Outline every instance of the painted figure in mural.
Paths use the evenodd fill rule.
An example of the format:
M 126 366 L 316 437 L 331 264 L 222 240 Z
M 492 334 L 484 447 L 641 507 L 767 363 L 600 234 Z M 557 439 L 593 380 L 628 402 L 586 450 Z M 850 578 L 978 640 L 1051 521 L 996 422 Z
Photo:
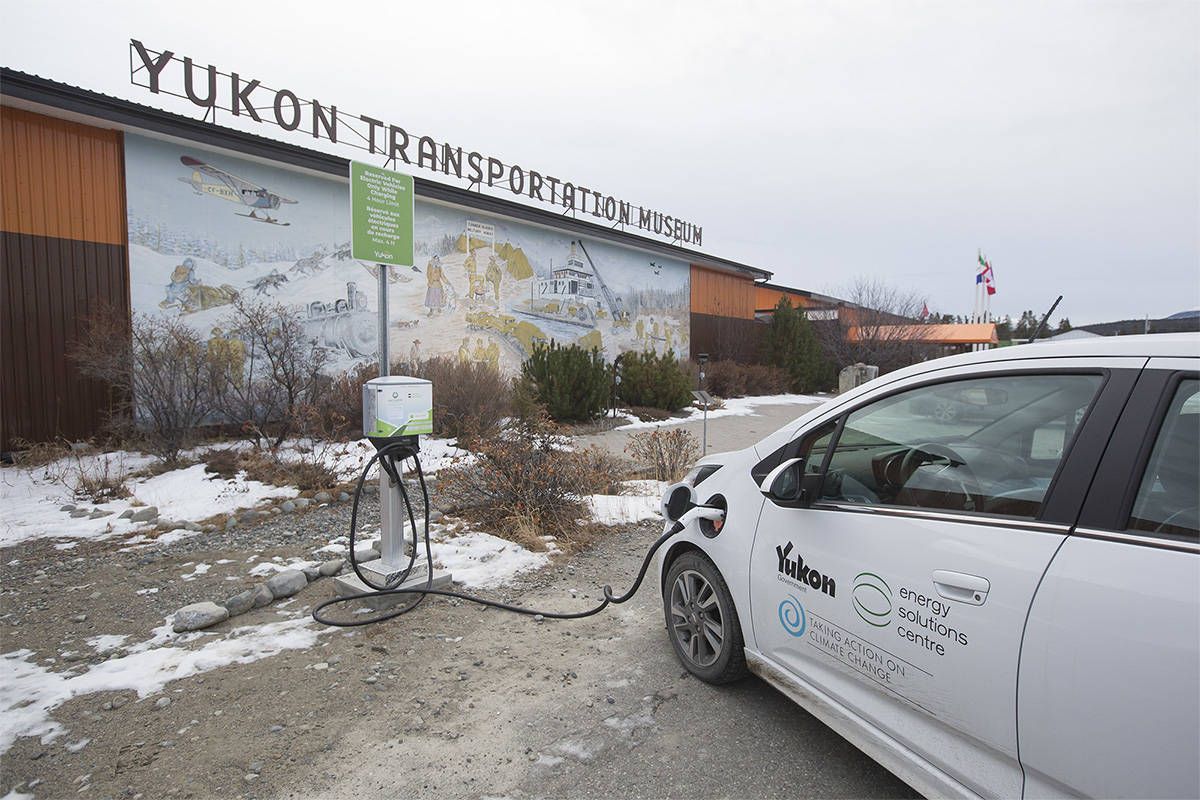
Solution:
M 490 340 L 486 350 L 486 362 L 494 369 L 499 369 L 500 349 L 498 343 L 494 340 Z
M 639 317 L 636 323 L 636 337 L 639 342 L 645 340 L 645 323 L 643 319 Z
M 212 327 L 211 336 L 207 344 L 207 354 L 214 382 L 223 383 L 226 379 L 238 386 L 242 386 L 245 363 L 245 351 L 243 341 L 233 336 L 225 336 L 222 327 Z
M 445 305 L 445 278 L 439 255 L 434 255 L 427 265 L 426 270 L 427 287 L 424 304 L 428 310 L 428 315 L 431 316 L 435 313 L 441 313 Z
M 469 276 L 469 299 L 472 305 L 477 305 L 482 303 L 486 296 L 485 277 L 472 272 Z
M 486 271 L 486 280 L 492 287 L 493 293 L 498 306 L 500 302 L 500 286 L 502 275 L 499 265 L 494 255 L 489 258 L 489 262 Z
M 472 362 L 485 362 L 487 357 L 487 352 L 484 346 L 482 338 L 477 338 L 475 346 L 472 352 Z
M 673 335 L 670 327 L 664 320 L 663 329 L 664 337 L 665 341 L 664 346 L 664 352 L 669 353 L 673 351 L 674 346 Z
M 462 343 L 458 349 L 458 361 L 463 364 L 466 364 L 470 362 L 470 350 L 469 337 L 464 337 Z
M 288 277 L 282 274 L 276 269 L 272 269 L 269 274 L 258 279 L 252 284 L 256 295 L 269 295 L 272 290 L 277 290 L 285 283 L 289 281 Z
M 470 251 L 464 261 L 464 267 L 469 277 L 474 277 L 477 270 L 477 266 L 474 252 Z
M 195 261 L 189 257 L 173 269 L 170 282 L 166 287 L 166 294 L 164 300 L 159 305 L 164 309 L 176 306 L 183 308 L 188 304 L 189 290 L 192 286 L 197 286 L 201 283 L 195 274 Z
M 411 367 L 415 369 L 420 364 L 421 358 L 421 343 L 420 339 L 413 339 L 409 355 L 409 360 Z

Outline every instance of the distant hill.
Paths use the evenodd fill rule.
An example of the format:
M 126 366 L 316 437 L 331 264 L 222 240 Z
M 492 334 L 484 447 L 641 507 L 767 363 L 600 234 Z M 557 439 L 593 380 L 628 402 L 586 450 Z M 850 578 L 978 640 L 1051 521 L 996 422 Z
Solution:
M 1200 331 L 1200 314 L 1193 313 L 1187 316 L 1174 315 L 1170 317 L 1158 319 L 1136 319 L 1077 326 L 1076 330 L 1084 330 L 1101 336 L 1132 335 L 1147 333 L 1165 333 L 1196 332 Z
M 1200 317 L 1200 309 L 1195 310 L 1182 311 L 1164 318 L 1168 320 L 1175 320 L 1188 319 Z

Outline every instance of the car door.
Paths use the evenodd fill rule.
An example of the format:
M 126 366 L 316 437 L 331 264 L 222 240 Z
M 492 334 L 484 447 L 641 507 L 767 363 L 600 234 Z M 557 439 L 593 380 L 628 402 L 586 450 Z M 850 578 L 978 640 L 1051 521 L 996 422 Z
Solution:
M 1092 469 L 1144 359 L 1035 360 L 971 366 L 908 379 L 865 398 L 833 420 L 819 420 L 798 435 L 796 447 L 809 472 L 821 457 L 822 495 L 808 508 L 765 502 L 752 551 L 751 597 L 756 643 L 765 656 L 829 696 L 929 766 L 959 781 L 967 793 L 1019 796 L 1022 785 L 1016 742 L 1016 673 L 1024 620 L 1038 583 L 1073 522 L 1086 485 L 1062 477 Z M 958 404 L 955 414 L 937 413 L 949 396 Z
M 1026 777 L 1025 796 L 1200 797 L 1200 466 L 1200 392 L 1196 359 L 1156 358 L 1148 364 L 1109 444 L 1076 528 L 1054 559 L 1031 607 L 1021 658 L 1018 704 L 1020 753 Z

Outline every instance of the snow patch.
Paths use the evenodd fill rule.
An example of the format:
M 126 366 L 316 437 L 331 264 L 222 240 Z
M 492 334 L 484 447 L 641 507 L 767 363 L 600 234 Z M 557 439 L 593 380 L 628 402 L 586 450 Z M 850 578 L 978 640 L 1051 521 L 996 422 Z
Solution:
M 798 394 L 782 394 L 726 399 L 722 408 L 709 410 L 707 416 L 709 420 L 721 417 L 754 415 L 756 406 L 767 405 L 807 405 L 824 403 L 829 397 Z M 624 431 L 649 429 L 677 425 L 701 420 L 704 414 L 702 409 L 690 408 L 686 416 L 676 417 L 655 421 L 642 421 L 630 414 L 625 413 L 621 414 L 632 421 L 628 424 L 619 426 L 613 430 Z
M 52 711 L 72 698 L 97 692 L 133 690 L 143 699 L 162 690 L 169 682 L 232 664 L 246 664 L 292 649 L 306 649 L 314 644 L 321 631 L 311 626 L 311 618 L 306 617 L 234 629 L 225 636 L 194 649 L 171 646 L 149 647 L 93 666 L 81 674 L 51 672 L 30 659 L 34 654 L 27 649 L 0 654 L 0 754 L 6 753 L 18 737 L 38 736 L 45 745 L 65 732 L 64 727 L 50 717 Z M 160 626 L 150 641 L 158 640 L 163 630 Z M 189 637 L 177 637 L 176 642 L 182 642 Z

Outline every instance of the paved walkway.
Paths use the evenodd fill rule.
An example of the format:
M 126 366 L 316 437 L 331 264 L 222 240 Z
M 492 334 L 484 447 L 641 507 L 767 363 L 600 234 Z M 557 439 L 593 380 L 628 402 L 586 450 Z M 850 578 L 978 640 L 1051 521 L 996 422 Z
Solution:
M 796 419 L 819 404 L 811 403 L 756 405 L 750 415 L 716 417 L 708 421 L 708 454 L 741 449 L 754 443 Z M 622 455 L 631 434 L 635 434 L 648 429 L 623 430 L 616 429 L 605 432 L 578 437 L 582 444 L 598 446 L 616 455 Z M 702 438 L 703 424 L 700 420 L 669 426 L 673 428 L 681 428 L 692 433 L 699 442 Z

